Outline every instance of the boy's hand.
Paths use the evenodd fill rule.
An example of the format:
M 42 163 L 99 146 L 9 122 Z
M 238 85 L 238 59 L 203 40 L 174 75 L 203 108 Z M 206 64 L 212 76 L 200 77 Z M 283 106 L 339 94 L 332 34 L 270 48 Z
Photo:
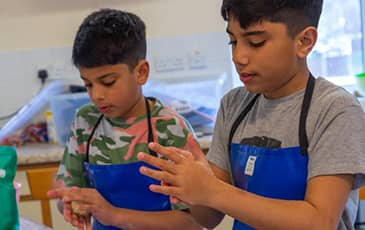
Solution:
M 150 143 L 149 148 L 168 158 L 170 161 L 163 160 L 152 156 L 148 154 L 140 153 L 138 155 L 138 159 L 161 169 L 162 171 L 152 169 L 145 167 L 141 167 L 140 172 L 145 175 L 164 182 L 165 184 L 169 184 L 169 186 L 163 185 L 151 185 L 150 188 L 152 191 L 175 197 L 191 205 L 205 204 L 211 195 L 213 189 L 217 187 L 218 181 L 210 167 L 208 162 L 198 143 L 194 139 L 193 135 L 189 135 L 189 139 L 193 144 L 189 147 L 193 157 L 190 156 L 183 150 L 171 147 L 164 147 L 156 143 Z
M 51 199 L 55 198 L 59 198 L 62 202 L 63 210 L 63 215 L 66 222 L 68 222 L 74 226 L 81 230 L 87 229 L 91 229 L 91 215 L 86 213 L 85 215 L 80 215 L 74 212 L 70 201 L 65 201 L 65 197 L 72 193 L 74 191 L 79 189 L 81 188 L 75 187 L 62 187 L 64 188 L 53 189 L 47 192 L 47 196 Z
M 63 188 L 51 190 L 48 194 L 49 198 L 61 197 L 63 198 L 63 202 L 67 204 L 67 218 L 71 213 L 71 220 L 73 225 L 80 226 L 84 218 L 81 216 L 74 213 L 85 213 L 90 214 L 96 218 L 99 222 L 105 225 L 114 225 L 115 217 L 111 214 L 115 213 L 116 208 L 107 201 L 97 190 L 88 188 L 81 188 L 73 187 L 68 189 Z M 77 202 L 77 204 L 74 203 L 74 210 L 73 212 L 71 202 Z
M 185 157 L 189 159 L 194 160 L 194 158 L 190 151 L 194 150 L 194 147 L 197 145 L 194 143 L 197 143 L 194 138 L 194 141 L 190 141 L 190 140 L 192 136 L 188 139 L 188 146 L 187 146 L 188 151 L 186 151 L 179 149 L 175 147 L 171 147 L 171 149 L 177 152 L 178 152 Z M 174 196 L 171 196 L 171 203 L 174 204 L 180 203 L 186 206 L 190 206 L 188 204 L 178 198 Z M 170 184 L 166 183 L 163 181 L 161 181 L 161 185 L 164 186 L 170 186 Z M 198 143 L 199 147 L 200 149 L 200 145 Z
M 91 216 L 90 214 L 82 216 L 74 213 L 72 213 L 72 218 L 70 223 L 75 227 L 76 227 L 80 230 L 90 230 L 92 229 L 91 220 Z

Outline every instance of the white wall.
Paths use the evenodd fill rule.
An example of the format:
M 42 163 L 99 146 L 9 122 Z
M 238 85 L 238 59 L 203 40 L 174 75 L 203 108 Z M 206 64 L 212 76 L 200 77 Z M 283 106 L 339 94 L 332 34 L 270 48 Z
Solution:
M 70 46 L 78 26 L 82 20 L 87 14 L 96 9 L 108 7 L 117 8 L 133 12 L 140 16 L 146 23 L 148 37 L 189 34 L 200 32 L 213 32 L 224 31 L 224 23 L 220 16 L 219 8 L 222 0 L 102 0 L 64 0 L 60 1 L 38 0 L 2 0 L 0 6 L 0 50 L 18 50 L 49 47 Z
M 0 117 L 11 113 L 29 101 L 38 91 L 41 86 L 36 74 L 39 68 L 68 64 L 70 63 L 71 47 L 74 36 L 79 25 L 85 16 L 94 10 L 107 7 L 117 8 L 136 13 L 145 21 L 147 28 L 147 37 L 160 37 L 186 35 L 209 32 L 224 32 L 225 24 L 220 15 L 220 9 L 221 0 L 64 0 L 60 1 L 40 0 L 2 0 L 0 6 L 0 108 Z M 65 71 L 74 76 L 75 70 Z M 0 121 L 0 126 L 5 122 Z

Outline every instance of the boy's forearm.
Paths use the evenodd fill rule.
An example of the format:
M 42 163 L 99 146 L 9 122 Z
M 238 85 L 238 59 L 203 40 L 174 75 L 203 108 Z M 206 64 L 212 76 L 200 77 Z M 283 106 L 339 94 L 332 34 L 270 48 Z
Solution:
M 226 195 L 215 196 L 215 200 L 213 199 L 207 205 L 215 207 L 230 216 L 243 222 L 251 225 L 252 227 L 260 229 L 318 229 L 313 226 L 317 220 L 315 216 L 316 212 L 304 201 L 292 201 L 264 198 L 226 184 L 221 185 L 227 187 L 221 189 L 225 191 Z M 230 199 L 225 198 L 230 196 Z
M 191 214 L 197 222 L 206 228 L 211 229 L 215 228 L 222 220 L 224 217 L 226 215 L 214 209 L 208 207 L 202 206 L 192 206 L 191 209 Z
M 114 220 L 112 224 L 113 226 L 125 229 L 126 230 L 142 230 L 146 229 L 155 230 L 153 229 L 160 230 L 184 230 L 188 229 L 195 230 L 201 230 L 203 229 L 194 219 L 190 214 L 182 211 L 177 210 L 173 211 L 149 212 L 132 210 L 124 209 L 118 209 L 117 213 L 113 217 Z
M 215 208 L 228 215 L 252 226 L 258 229 L 321 229 L 336 229 L 348 196 L 352 186 L 352 175 L 338 175 L 336 176 L 319 176 L 309 181 L 306 198 L 311 201 L 303 200 L 286 200 L 266 198 L 237 188 L 231 185 L 220 182 L 211 193 L 212 195 L 206 198 L 204 205 Z M 336 192 L 331 191 L 334 186 L 338 189 Z

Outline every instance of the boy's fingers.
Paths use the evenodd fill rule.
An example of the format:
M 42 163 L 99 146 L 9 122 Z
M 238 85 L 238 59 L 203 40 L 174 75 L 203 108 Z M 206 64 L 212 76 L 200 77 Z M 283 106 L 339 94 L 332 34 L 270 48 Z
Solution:
M 189 151 L 193 154 L 194 158 L 194 159 L 198 160 L 206 157 L 204 153 L 201 149 L 200 144 L 198 142 L 195 138 L 193 134 L 194 133 L 189 133 L 188 136 L 188 147 Z
M 156 143 L 149 143 L 148 146 L 150 149 L 166 157 L 170 160 L 176 163 L 181 163 L 185 158 L 180 155 L 174 148 L 161 146 L 160 144 Z
M 66 202 L 76 201 L 85 202 L 93 202 L 91 201 L 95 200 L 95 189 L 83 188 L 81 189 L 76 189 L 74 190 L 72 189 L 63 196 L 63 201 Z
M 91 220 L 91 215 L 90 215 L 86 217 L 85 218 L 85 222 L 86 228 L 87 230 L 91 230 L 92 229 Z
M 67 195 L 69 194 L 73 194 L 73 193 L 81 191 L 81 188 L 73 186 L 74 187 L 67 187 L 52 189 L 47 192 L 47 196 L 49 199 L 58 198 L 62 198 Z
M 85 196 L 84 196 L 77 194 L 69 194 L 66 196 L 64 196 L 63 201 L 66 202 L 71 202 L 75 201 L 78 202 L 89 203 L 90 200 L 92 203 L 92 199 L 89 199 Z
M 70 209 L 64 209 L 63 211 L 63 215 L 66 222 L 71 222 L 72 218 L 72 214 Z
M 53 189 L 48 191 L 47 193 L 47 197 L 50 199 L 58 198 L 62 198 L 64 196 L 65 192 L 66 191 L 62 188 L 57 188 L 59 189 Z
M 185 205 L 185 206 L 189 206 L 189 204 L 176 197 L 172 197 L 171 200 L 172 203 L 175 204 L 179 203 Z
M 72 214 L 71 219 L 71 224 L 76 227 L 79 227 L 79 223 L 78 219 L 77 214 Z
M 174 185 L 176 184 L 175 180 L 173 175 L 167 172 L 158 170 L 154 170 L 147 167 L 142 166 L 140 169 L 140 173 L 147 176 L 152 178 L 163 182 L 163 186 Z
M 175 152 L 188 159 L 191 159 L 192 161 L 193 157 L 192 153 L 186 150 L 175 147 L 168 147 L 174 150 Z
M 138 159 L 156 167 L 162 170 L 176 174 L 176 165 L 173 163 L 166 160 L 143 153 L 138 153 L 137 157 Z
M 92 228 L 91 223 L 91 215 L 86 215 L 88 216 L 84 216 L 82 217 L 83 221 L 83 226 L 82 230 L 85 230 L 86 227 L 86 230 L 90 230 L 92 229 L 91 226 Z
M 72 219 L 71 224 L 74 226 L 79 228 L 83 228 L 84 226 L 83 220 L 82 217 L 74 213 L 72 215 Z
M 82 213 L 86 213 L 86 215 L 88 214 L 93 212 L 94 211 L 93 207 L 94 206 L 89 204 L 83 203 L 79 203 L 77 207 L 77 211 Z M 85 215 L 82 215 L 83 218 Z
M 177 187 L 169 186 L 165 186 L 153 184 L 149 186 L 149 187 L 152 192 L 160 193 L 166 195 L 177 197 L 178 193 L 178 189 Z
M 172 204 L 176 204 L 179 203 L 180 200 L 177 198 L 173 196 L 171 198 L 171 202 Z

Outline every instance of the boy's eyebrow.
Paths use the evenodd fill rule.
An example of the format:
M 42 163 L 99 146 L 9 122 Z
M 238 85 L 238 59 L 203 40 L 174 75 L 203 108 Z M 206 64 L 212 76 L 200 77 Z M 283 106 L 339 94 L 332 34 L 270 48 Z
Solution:
M 266 31 L 262 30 L 253 30 L 255 31 L 250 31 L 242 33 L 242 36 L 246 36 L 245 37 L 249 36 L 262 35 L 266 34 Z M 228 27 L 227 26 L 226 31 L 227 33 L 231 35 L 232 35 L 234 34 L 230 31 Z
M 104 78 L 115 75 L 117 74 L 113 72 L 112 73 L 108 73 L 97 77 L 96 79 L 98 80 L 102 80 Z M 83 80 L 87 80 L 89 79 L 84 78 L 81 74 L 80 76 Z

